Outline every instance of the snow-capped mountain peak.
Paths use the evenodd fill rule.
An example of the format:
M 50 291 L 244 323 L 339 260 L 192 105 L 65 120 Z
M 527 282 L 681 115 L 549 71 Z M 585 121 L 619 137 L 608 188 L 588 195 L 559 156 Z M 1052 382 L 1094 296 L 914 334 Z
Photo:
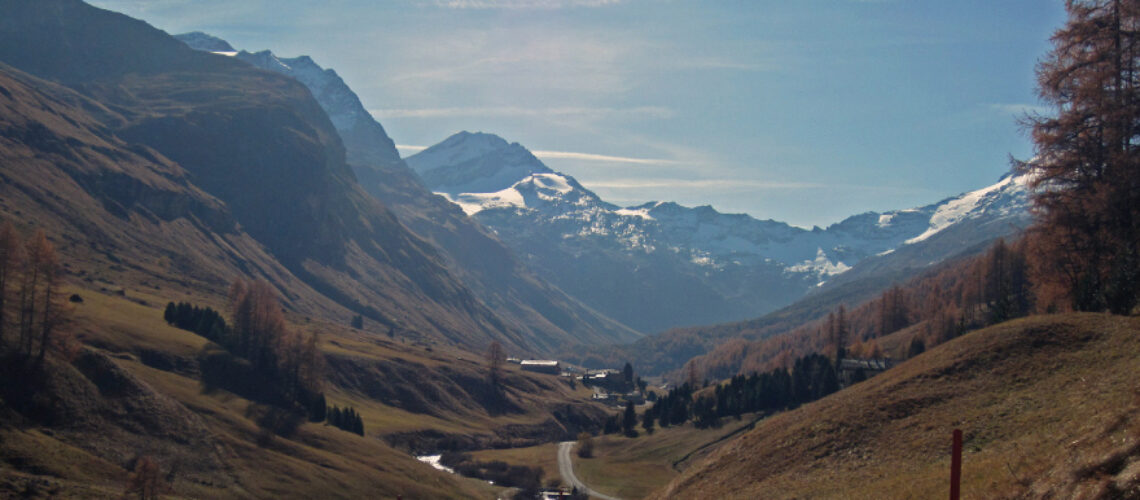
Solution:
M 953 225 L 968 219 L 981 217 L 988 211 L 998 211 L 1000 215 L 1016 212 L 1025 212 L 1028 207 L 1028 191 L 1029 175 L 1008 173 L 996 184 L 945 200 L 939 204 L 929 219 L 929 226 L 924 232 L 905 241 L 908 245 L 923 241 Z
M 924 266 L 990 238 L 1005 235 L 1027 224 L 1025 179 L 1008 175 L 995 185 L 926 206 L 882 213 L 870 212 L 853 216 L 823 229 L 808 230 L 771 220 L 758 220 L 746 214 L 722 214 L 710 206 L 687 207 L 671 202 L 654 202 L 623 208 L 605 202 L 570 176 L 550 170 L 524 148 L 491 134 L 462 132 L 407 159 L 430 189 L 448 198 L 490 228 L 553 283 L 601 311 L 643 331 L 684 324 L 720 322 L 757 316 L 851 272 L 864 259 L 896 257 L 903 248 L 920 247 Z
M 496 135 L 463 131 L 453 135 L 444 141 L 405 159 L 406 163 L 421 176 L 425 183 L 434 191 L 454 197 L 464 193 L 495 193 L 511 188 L 517 183 L 535 174 L 551 174 L 555 173 L 518 143 L 509 143 Z

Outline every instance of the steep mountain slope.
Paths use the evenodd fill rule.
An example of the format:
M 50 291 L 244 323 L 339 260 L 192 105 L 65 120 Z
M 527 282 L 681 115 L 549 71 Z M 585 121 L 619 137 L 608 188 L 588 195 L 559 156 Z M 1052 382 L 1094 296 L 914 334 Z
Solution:
M 127 144 L 115 136 L 94 116 L 114 115 L 111 110 L 72 91 L 0 65 L 0 218 L 23 229 L 44 229 L 63 255 L 68 280 L 80 286 L 67 289 L 85 299 L 72 307 L 74 316 L 66 331 L 98 348 L 84 347 L 65 360 L 50 356 L 44 378 L 36 381 L 31 405 L 0 395 L 0 496 L 118 497 L 122 492 L 126 475 L 142 455 L 154 456 L 175 481 L 177 494 L 195 497 L 261 497 L 282 495 L 289 484 L 293 495 L 318 495 L 336 484 L 337 494 L 352 496 L 389 492 L 394 495 L 485 497 L 481 490 L 436 473 L 378 440 L 345 439 L 350 435 L 322 425 L 307 425 L 296 440 L 265 449 L 254 445 L 258 427 L 242 416 L 249 403 L 226 393 L 204 394 L 196 379 L 195 355 L 206 339 L 168 327 L 161 319 L 160 300 L 184 296 L 213 303 L 223 301 L 229 277 L 246 273 L 269 276 L 316 312 L 330 313 L 338 307 L 296 279 L 239 226 L 224 204 L 192 185 L 181 167 L 145 146 Z M 1 375 L 5 395 L 18 391 L 6 368 Z
M 255 69 L 232 58 L 198 52 L 146 24 L 70 0 L 53 0 L 33 4 L 11 0 L 0 5 L 6 15 L 0 26 L 0 61 L 70 86 L 115 112 L 100 117 L 111 132 L 128 142 L 151 147 L 186 170 L 193 184 L 225 203 L 241 228 L 256 240 L 294 276 L 339 305 L 407 335 L 443 340 L 481 349 L 495 338 L 523 351 L 540 349 L 539 343 L 507 325 L 450 275 L 433 247 L 407 231 L 385 207 L 362 190 L 346 162 L 337 132 L 307 89 L 292 79 Z M 283 283 L 277 282 L 295 308 L 311 307 Z
M 938 498 L 948 491 L 951 431 L 957 427 L 964 431 L 963 498 L 1134 498 L 1140 491 L 1140 426 L 1134 380 L 1140 356 L 1140 323 L 1137 319 L 1090 314 L 1032 317 L 973 332 L 919 356 L 879 376 L 802 407 L 761 421 L 756 428 L 687 470 L 655 498 Z
M 494 231 L 545 278 L 598 310 L 644 331 L 745 319 L 784 306 L 833 281 L 843 282 L 844 275 L 865 261 L 874 262 L 860 277 L 909 272 L 960 252 L 963 248 L 1017 231 L 1027 223 L 1025 178 L 1008 176 L 993 186 L 916 209 L 856 215 L 825 229 L 806 230 L 771 220 L 758 220 L 743 214 L 722 214 L 707 206 L 691 208 L 661 201 L 624 209 L 605 202 L 571 177 L 550 170 L 524 148 L 489 134 L 462 132 L 407 159 L 429 187 L 450 199 Z
M 44 229 L 74 267 L 75 278 L 112 287 L 149 281 L 150 286 L 171 285 L 190 290 L 225 290 L 231 277 L 241 273 L 269 277 L 298 297 L 305 297 L 306 312 L 339 310 L 333 302 L 321 298 L 265 251 L 264 247 L 242 230 L 226 205 L 189 182 L 186 170 L 148 147 L 122 141 L 111 133 L 101 120 L 118 117 L 113 111 L 66 88 L 43 81 L 0 63 L 0 160 L 4 166 L 0 171 L 0 217 L 19 225 Z
M 445 200 L 427 190 L 413 172 L 400 160 L 393 143 L 380 124 L 369 115 L 353 92 L 333 70 L 322 68 L 308 57 L 280 58 L 268 51 L 253 53 L 243 51 L 225 53 L 255 66 L 295 78 L 306 86 L 329 116 L 344 142 L 348 159 L 362 187 L 393 210 L 402 223 L 437 247 L 450 272 L 464 283 L 508 325 L 537 339 L 535 345 L 540 351 L 567 344 L 606 344 L 631 341 L 638 337 L 636 332 L 584 306 L 538 278 L 521 264 L 496 238 Z M 177 36 L 192 47 L 205 50 L 229 45 L 222 40 L 199 32 Z
M 0 62 L 0 222 L 12 222 L 22 235 L 42 228 L 60 253 L 71 318 L 62 332 L 60 354 L 50 351 L 42 376 L 23 375 L 15 381 L 6 356 L 0 382 L 0 497 L 120 497 L 129 472 L 146 456 L 156 459 L 175 496 L 198 498 L 396 498 L 486 498 L 497 493 L 485 484 L 438 472 L 412 458 L 408 451 L 442 442 L 474 447 L 563 439 L 599 425 L 605 411 L 588 401 L 589 393 L 552 377 L 507 369 L 501 396 L 491 399 L 483 363 L 445 341 L 446 330 L 429 323 L 419 333 L 396 329 L 389 338 L 344 327 L 352 311 L 314 285 L 350 291 L 365 287 L 351 273 L 395 273 L 390 264 L 366 261 L 358 243 L 393 252 L 392 261 L 420 265 L 406 270 L 448 276 L 428 253 L 411 253 L 427 244 L 407 234 L 374 200 L 357 206 L 300 195 L 292 212 L 277 204 L 278 215 L 295 217 L 299 237 L 313 239 L 351 234 L 343 268 L 331 269 L 332 283 L 297 274 L 335 258 L 337 247 L 320 242 L 265 242 L 253 235 L 279 222 L 238 198 L 264 196 L 290 179 L 332 192 L 350 179 L 326 138 L 330 129 L 307 113 L 319 111 L 306 90 L 291 81 L 218 56 L 221 66 L 198 62 L 190 51 L 141 71 L 92 67 L 93 80 L 27 55 L 12 57 L 7 48 L 58 50 L 51 38 L 82 52 L 85 28 L 142 43 L 157 31 L 144 24 L 72 1 L 47 0 L 33 3 L 0 1 L 0 60 L 35 66 L 72 84 L 50 82 Z M 330 404 L 355 407 L 366 419 L 365 438 L 322 424 L 302 423 L 275 436 L 262 416 L 268 409 L 250 396 L 202 384 L 200 356 L 209 350 L 207 339 L 167 325 L 162 319 L 165 301 L 184 300 L 225 310 L 227 287 L 234 276 L 269 279 L 285 301 L 290 329 L 319 334 L 328 367 L 325 389 Z M 397 299 L 376 307 L 384 312 L 406 308 L 442 324 L 474 321 L 426 298 L 425 284 L 404 273 L 399 289 L 379 291 Z M 102 48 L 89 55 L 113 65 L 121 56 L 107 40 L 87 40 Z M 229 155 L 283 178 L 261 180 Z M 313 233 L 306 217 L 319 217 L 330 233 Z M 148 126 L 179 131 L 178 145 Z M 337 192 L 350 200 L 371 198 L 347 187 Z M 304 157 L 291 163 L 270 145 Z M 22 33 L 22 25 L 56 32 Z M 365 229 L 389 231 L 384 241 Z M 183 64 L 168 73 L 161 64 Z M 200 143 L 208 128 L 218 134 Z M 261 150 L 263 165 L 248 150 Z

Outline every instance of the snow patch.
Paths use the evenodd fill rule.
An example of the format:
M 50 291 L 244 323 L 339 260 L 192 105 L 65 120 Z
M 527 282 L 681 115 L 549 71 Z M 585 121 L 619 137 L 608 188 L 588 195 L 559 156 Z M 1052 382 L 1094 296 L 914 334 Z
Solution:
M 567 194 L 574 189 L 569 183 L 565 177 L 557 174 L 533 174 L 531 177 L 537 187 L 549 190 L 555 191 L 561 194 Z
M 435 469 L 454 474 L 455 473 L 454 469 L 441 464 L 440 460 L 442 455 L 438 454 L 436 455 L 432 455 L 416 456 L 415 458 L 420 461 L 429 464 Z
M 821 276 L 832 276 L 842 274 L 852 268 L 841 261 L 832 263 L 827 257 L 822 248 L 817 248 L 817 254 L 814 260 L 806 260 L 796 265 L 787 268 L 788 271 L 800 273 L 811 272 L 817 273 Z
M 639 208 L 635 209 L 631 208 L 624 208 L 614 211 L 614 213 L 620 216 L 633 217 L 637 217 L 643 220 L 655 220 L 649 213 L 649 209 L 643 208 Z
M 895 214 L 883 214 L 880 215 L 877 223 L 878 227 L 889 227 L 891 224 Z
M 521 193 L 512 187 L 495 193 L 462 193 L 454 195 L 443 192 L 436 192 L 461 208 L 467 215 L 471 216 L 488 209 L 513 207 L 518 208 L 527 208 Z
M 1028 181 L 1027 176 L 1007 176 L 999 182 L 988 187 L 967 193 L 940 206 L 935 213 L 931 216 L 929 228 L 921 234 L 905 241 L 905 245 L 912 244 L 923 241 L 951 226 L 963 220 L 978 216 L 980 212 L 974 213 L 983 203 L 986 199 L 1000 193 L 1008 187 L 1023 188 Z

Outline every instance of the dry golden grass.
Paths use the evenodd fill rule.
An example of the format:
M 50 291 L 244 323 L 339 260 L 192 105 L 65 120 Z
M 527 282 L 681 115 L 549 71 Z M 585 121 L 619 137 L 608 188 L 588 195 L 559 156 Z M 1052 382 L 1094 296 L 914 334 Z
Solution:
M 510 371 L 509 380 L 534 390 L 518 397 L 527 411 L 497 418 L 473 408 L 433 416 L 403 410 L 354 391 L 328 386 L 329 403 L 356 408 L 365 420 L 366 436 L 362 437 L 322 424 L 303 423 L 294 435 L 258 445 L 260 430 L 248 415 L 251 402 L 220 389 L 207 393 L 192 372 L 167 371 L 145 364 L 148 352 L 192 362 L 206 340 L 189 332 L 170 327 L 162 319 L 163 297 L 128 291 L 127 295 L 74 287 L 66 293 L 78 293 L 84 301 L 73 305 L 72 328 L 82 342 L 105 354 L 133 378 L 177 405 L 208 429 L 213 454 L 223 469 L 200 469 L 174 476 L 174 494 L 190 497 L 394 498 L 398 493 L 406 498 L 490 498 L 500 492 L 486 483 L 440 472 L 385 443 L 383 434 L 428 429 L 457 434 L 492 434 L 497 427 L 508 424 L 536 425 L 551 417 L 543 405 L 589 398 L 581 387 L 571 389 L 555 377 Z M 166 472 L 173 463 L 160 453 L 185 436 L 137 437 L 138 452 L 114 444 L 82 445 L 84 432 L 123 432 L 113 427 L 118 424 L 92 417 L 89 428 L 60 431 L 28 422 L 13 426 L 0 423 L 0 496 L 28 491 L 37 495 L 90 496 L 116 496 L 123 491 L 131 456 L 154 453 Z M 422 346 L 375 338 L 320 320 L 302 323 L 298 328 L 323 332 L 322 347 L 326 352 L 373 362 L 412 363 L 427 371 L 444 370 L 479 378 L 483 370 L 478 355 L 444 348 L 426 349 Z
M 1139 429 L 1136 379 L 1140 371 L 1140 319 L 1086 314 L 1027 318 L 971 333 L 934 349 L 878 377 L 798 409 L 764 420 L 753 430 L 687 471 L 655 496 L 681 498 L 939 498 L 948 491 L 950 432 L 956 427 L 965 431 L 963 491 L 964 498 L 1107 498 L 1140 496 L 1137 486 Z
M 557 462 L 558 443 L 549 443 L 544 445 L 518 448 L 483 450 L 472 452 L 473 458 L 479 461 L 502 461 L 512 465 L 524 465 L 532 467 L 539 467 L 543 469 L 543 482 L 554 480 L 562 481 Z
M 571 453 L 576 475 L 592 488 L 607 494 L 630 499 L 641 498 L 670 481 L 690 462 L 690 458 L 702 456 L 727 442 L 725 438 L 748 426 L 753 421 L 747 416 L 741 421 L 726 419 L 719 429 L 697 429 L 690 425 L 655 430 L 653 435 L 635 438 L 613 435 L 594 437 L 595 451 L 593 458 L 583 459 Z M 562 480 L 557 463 L 557 442 L 531 447 L 495 450 L 484 450 L 472 453 L 473 457 L 482 461 L 498 460 L 514 465 L 538 466 L 544 470 L 544 481 L 552 479 Z
M 629 438 L 618 435 L 611 435 L 595 438 L 595 458 L 583 459 L 573 455 L 577 475 L 592 488 L 622 498 L 634 499 L 644 497 L 676 477 L 696 457 L 704 456 L 729 441 L 730 437 L 749 425 L 754 417 L 746 414 L 742 420 L 724 419 L 721 427 L 713 429 L 698 429 L 689 424 L 656 430 L 651 436 L 642 432 L 639 438 Z

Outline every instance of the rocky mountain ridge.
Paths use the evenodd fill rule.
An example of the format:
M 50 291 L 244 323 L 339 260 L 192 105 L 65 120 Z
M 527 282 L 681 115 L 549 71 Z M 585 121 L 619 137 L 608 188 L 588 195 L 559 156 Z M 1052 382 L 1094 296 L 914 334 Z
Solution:
M 362 188 L 394 212 L 402 224 L 435 246 L 450 271 L 513 330 L 519 331 L 534 339 L 532 343 L 537 350 L 548 351 L 556 346 L 576 344 L 606 344 L 631 341 L 639 337 L 637 332 L 592 310 L 534 275 L 492 234 L 441 197 L 434 195 L 404 163 L 383 128 L 365 109 L 359 99 L 333 69 L 323 69 L 309 57 L 280 58 L 267 50 L 257 52 L 231 51 L 218 52 L 256 67 L 293 78 L 305 86 L 329 117 L 344 144 L 347 160 Z M 200 33 L 190 33 L 175 36 L 193 48 L 204 50 L 229 44 L 218 38 Z
M 465 212 L 491 228 L 545 278 L 599 310 L 645 332 L 678 326 L 717 323 L 755 317 L 787 304 L 839 278 L 866 260 L 887 261 L 896 250 L 906 255 L 918 248 L 933 263 L 978 242 L 1012 234 L 1028 224 L 1026 178 L 1009 173 L 992 186 L 917 208 L 859 214 L 825 228 L 803 229 L 772 220 L 760 220 L 744 214 L 723 214 L 708 206 L 689 208 L 668 201 L 623 208 L 606 202 L 568 175 L 552 171 L 522 147 L 489 134 L 461 132 L 406 159 L 432 189 L 460 206 Z M 963 227 L 988 227 L 971 237 L 963 237 Z

